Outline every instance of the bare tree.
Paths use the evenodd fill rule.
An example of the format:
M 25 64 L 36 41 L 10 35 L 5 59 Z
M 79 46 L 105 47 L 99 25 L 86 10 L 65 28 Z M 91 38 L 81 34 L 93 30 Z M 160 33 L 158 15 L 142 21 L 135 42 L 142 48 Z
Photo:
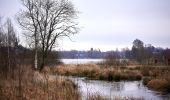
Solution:
M 0 69 L 5 75 L 6 73 L 6 78 L 8 73 L 12 75 L 14 68 L 15 66 L 16 68 L 16 63 L 15 59 L 16 54 L 15 50 L 18 44 L 18 38 L 16 37 L 16 33 L 11 20 L 8 18 L 5 22 L 4 24 L 0 25 L 0 60 L 1 66 L 0 64 Z
M 21 0 L 23 5 L 26 8 L 23 10 L 21 10 L 18 14 L 17 20 L 24 30 L 26 30 L 26 34 L 25 35 L 30 37 L 30 38 L 35 45 L 35 65 L 34 65 L 37 70 L 37 50 L 40 49 L 42 53 L 42 60 L 40 66 L 40 70 L 43 68 L 46 62 L 46 59 L 48 55 L 55 46 L 56 42 L 59 37 L 71 37 L 69 36 L 78 32 L 77 24 L 74 19 L 78 18 L 77 17 L 77 13 L 78 13 L 71 1 L 65 0 Z

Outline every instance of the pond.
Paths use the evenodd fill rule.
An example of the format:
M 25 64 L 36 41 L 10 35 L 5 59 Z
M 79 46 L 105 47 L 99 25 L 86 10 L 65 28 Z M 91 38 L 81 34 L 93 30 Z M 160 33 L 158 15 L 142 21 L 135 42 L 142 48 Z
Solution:
M 80 78 L 70 77 L 72 78 L 68 77 L 72 80 L 77 84 L 84 100 L 86 100 L 86 97 L 90 94 L 99 94 L 103 96 L 105 96 L 110 99 L 113 100 L 116 98 L 114 97 L 131 97 L 140 98 L 144 98 L 144 100 L 170 100 L 170 94 L 165 94 L 158 92 L 150 90 L 142 84 L 142 81 L 130 81 L 112 82 L 103 81 L 93 80 L 88 80 L 84 78 Z

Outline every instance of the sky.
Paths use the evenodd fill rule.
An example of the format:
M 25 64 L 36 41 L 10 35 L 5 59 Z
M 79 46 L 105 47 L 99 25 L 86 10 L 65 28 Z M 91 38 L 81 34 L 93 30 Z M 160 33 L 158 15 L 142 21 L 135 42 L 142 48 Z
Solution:
M 129 47 L 127 48 L 132 48 L 132 42 L 136 39 L 140 39 L 146 44 L 151 44 L 156 47 L 161 47 L 165 48 L 170 47 L 170 0 L 71 0 L 75 6 L 75 7 L 79 12 L 77 22 L 79 23 L 80 31 L 77 35 L 71 36 L 71 40 L 67 38 L 65 38 L 58 40 L 59 46 L 57 49 L 62 50 L 89 50 L 92 48 L 99 49 L 103 51 L 119 49 Z M 20 0 L 0 0 L 0 15 L 4 17 L 9 17 L 13 18 L 18 11 L 21 7 Z M 22 38 L 22 35 L 19 36 Z M 15 26 L 18 27 L 18 25 Z

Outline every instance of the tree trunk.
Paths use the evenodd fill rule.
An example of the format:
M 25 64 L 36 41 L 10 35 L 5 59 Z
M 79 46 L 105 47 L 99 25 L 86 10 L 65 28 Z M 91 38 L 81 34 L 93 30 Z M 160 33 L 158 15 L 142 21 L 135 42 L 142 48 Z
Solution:
M 43 53 L 42 51 L 42 62 L 40 68 L 40 72 L 42 70 L 46 63 L 47 55 L 48 54 L 44 51 Z
M 34 66 L 37 71 L 38 66 L 36 65 L 38 65 L 37 62 L 37 49 L 35 49 L 35 55 Z
M 38 65 L 37 54 L 37 36 L 35 32 L 35 54 L 34 57 L 35 55 L 34 61 L 34 65 L 36 71 L 38 69 Z

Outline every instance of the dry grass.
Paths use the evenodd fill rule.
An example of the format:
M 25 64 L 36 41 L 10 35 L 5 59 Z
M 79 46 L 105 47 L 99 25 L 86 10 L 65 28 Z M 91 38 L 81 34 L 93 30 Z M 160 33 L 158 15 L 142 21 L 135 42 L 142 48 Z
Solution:
M 142 76 L 138 71 L 134 70 L 130 70 L 126 68 L 122 67 L 118 68 L 119 67 L 102 67 L 98 65 L 94 64 L 85 64 L 75 65 L 71 64 L 69 65 L 63 65 L 57 66 L 51 69 L 52 74 L 53 73 L 56 73 L 60 75 L 73 76 L 86 77 L 90 79 L 106 80 L 111 81 L 116 80 L 114 81 L 127 80 L 139 80 L 143 77 Z
M 170 73 L 170 67 L 166 66 L 158 66 L 140 65 L 136 66 L 118 67 L 114 67 L 102 66 L 94 64 L 84 64 L 76 65 L 71 64 L 67 65 L 63 65 L 57 66 L 49 70 L 51 70 L 50 72 L 61 75 L 72 76 L 86 77 L 90 79 L 104 80 L 111 81 L 130 80 L 141 80 L 143 77 L 143 83 L 148 87 L 155 90 L 161 91 L 165 91 L 169 92 L 170 88 L 170 77 L 169 79 Z
M 40 100 L 80 100 L 80 94 L 79 94 L 77 86 L 71 81 L 69 80 L 67 80 L 61 77 L 57 77 L 49 76 L 49 75 L 45 73 L 41 73 L 33 71 L 30 66 L 22 66 L 22 72 L 20 76 L 19 77 L 18 70 L 16 70 L 14 79 L 6 79 L 0 80 L 0 100 Z M 20 82 L 19 80 L 20 78 Z
M 170 87 L 170 85 L 168 81 L 164 79 L 152 79 L 152 80 L 148 82 L 147 86 L 152 89 L 160 91 L 165 91 L 163 92 L 169 91 L 169 88 L 167 87 Z
M 89 97 L 85 100 L 144 100 L 144 98 L 140 97 L 142 98 L 129 97 L 122 97 L 118 96 L 114 98 L 110 98 L 103 96 L 102 96 L 98 94 L 92 94 L 94 95 L 89 95 Z
M 144 98 L 140 98 L 130 97 L 115 97 L 115 99 L 113 100 L 144 100 Z
M 140 97 L 142 98 L 129 97 L 123 97 L 117 96 L 113 98 L 109 98 L 104 96 L 102 96 L 99 94 L 92 94 L 94 95 L 89 95 L 89 97 L 85 100 L 144 100 L 144 98 Z
M 170 88 L 170 68 L 168 67 L 155 67 L 151 66 L 125 67 L 104 67 L 94 64 L 82 64 L 80 65 L 62 65 L 50 68 L 46 67 L 42 70 L 41 74 L 40 72 L 36 72 L 32 70 L 30 66 L 20 66 L 20 72 L 17 68 L 14 72 L 14 77 L 12 78 L 8 77 L 7 79 L 3 78 L 1 78 L 0 82 L 0 100 L 18 100 L 22 99 L 27 100 L 81 100 L 81 96 L 78 90 L 78 88 L 73 82 L 62 77 L 56 77 L 48 74 L 51 73 L 63 75 L 66 75 L 83 76 L 87 77 L 91 79 L 95 79 L 113 81 L 113 80 L 117 81 L 122 80 L 137 80 L 142 78 L 142 76 L 148 77 L 145 83 L 148 88 L 155 90 L 169 92 Z M 107 100 L 109 99 L 100 95 L 89 95 L 88 100 Z M 116 97 L 115 100 L 144 100 L 141 98 L 135 98 L 131 97 L 127 98 Z M 3 75 L 0 75 L 0 77 L 3 77 Z
M 110 100 L 106 97 L 102 96 L 98 94 L 93 95 L 95 94 L 91 95 L 89 95 L 89 97 L 85 100 Z
M 155 90 L 163 92 L 170 92 L 170 77 L 169 79 L 170 73 L 170 67 L 168 66 L 141 66 L 138 68 L 142 75 L 146 77 L 143 80 L 144 85 L 145 85 L 149 88 Z

